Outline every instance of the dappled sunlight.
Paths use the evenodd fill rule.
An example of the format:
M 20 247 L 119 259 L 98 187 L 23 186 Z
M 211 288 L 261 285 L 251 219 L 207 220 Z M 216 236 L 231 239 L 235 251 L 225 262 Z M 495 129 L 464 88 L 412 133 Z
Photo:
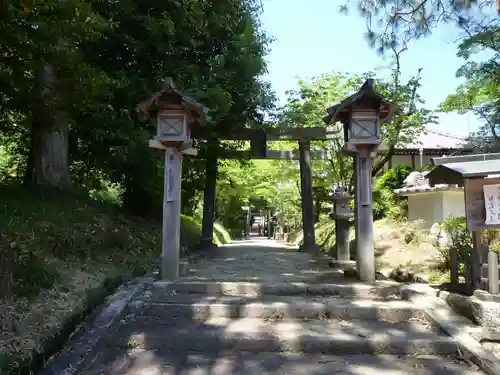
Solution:
M 210 260 L 202 259 L 191 265 L 191 274 L 176 281 L 156 281 L 149 284 L 128 304 L 128 310 L 103 341 L 107 351 L 99 353 L 82 367 L 84 375 L 131 375 L 141 374 L 176 375 L 229 375 L 284 374 L 288 375 L 377 374 L 381 371 L 391 374 L 465 374 L 466 365 L 444 356 L 433 358 L 422 355 L 455 353 L 456 344 L 426 320 L 420 308 L 399 298 L 399 284 L 391 281 L 379 281 L 374 284 L 362 283 L 344 279 L 339 271 L 323 267 L 307 253 L 274 251 L 270 247 L 248 245 L 236 254 L 231 246 L 221 246 Z M 329 275 L 329 283 L 313 283 L 309 281 L 322 275 Z

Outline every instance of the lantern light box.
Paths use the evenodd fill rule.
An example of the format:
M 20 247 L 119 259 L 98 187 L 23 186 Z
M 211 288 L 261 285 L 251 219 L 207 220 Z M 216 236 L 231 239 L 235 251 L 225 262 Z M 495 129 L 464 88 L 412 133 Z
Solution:
M 190 141 L 190 127 L 188 123 L 187 115 L 185 111 L 167 110 L 158 111 L 157 120 L 157 134 L 155 139 L 161 142 L 163 141 L 176 142 L 186 142 Z
M 352 143 L 377 143 L 380 139 L 380 115 L 376 110 L 357 107 L 352 109 L 350 125 L 348 128 L 348 140 Z

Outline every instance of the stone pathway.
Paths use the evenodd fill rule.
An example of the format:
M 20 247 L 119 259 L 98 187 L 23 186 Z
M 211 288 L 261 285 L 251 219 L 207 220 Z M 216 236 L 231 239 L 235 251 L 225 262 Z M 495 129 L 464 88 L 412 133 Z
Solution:
M 232 375 L 268 374 L 275 375 L 378 374 L 383 371 L 386 375 L 421 374 L 483 374 L 476 368 L 456 358 L 456 343 L 425 320 L 419 307 L 398 298 L 396 283 L 386 282 L 369 285 L 347 281 L 339 273 L 321 267 L 307 255 L 273 241 L 255 240 L 234 243 L 219 249 L 209 257 L 201 258 L 190 266 L 189 275 L 174 282 L 152 282 L 134 296 L 118 322 L 112 326 L 100 343 L 71 374 L 86 375 Z
M 194 280 L 231 281 L 276 282 L 305 282 L 309 281 L 321 273 L 309 254 L 301 252 L 297 252 L 295 247 L 285 245 L 276 241 L 258 237 L 251 240 L 234 242 L 218 249 L 208 258 L 200 259 L 190 267 L 189 279 Z

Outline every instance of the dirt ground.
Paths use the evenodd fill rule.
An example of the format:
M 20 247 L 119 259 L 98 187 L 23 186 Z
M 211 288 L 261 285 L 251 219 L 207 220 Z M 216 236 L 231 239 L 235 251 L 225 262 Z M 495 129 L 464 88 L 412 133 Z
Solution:
M 386 219 L 375 222 L 374 235 L 377 267 L 382 274 L 387 274 L 395 268 L 400 267 L 404 268 L 427 281 L 431 283 L 440 283 L 445 281 L 450 276 L 436 269 L 436 267 L 441 261 L 439 253 L 435 245 L 435 239 L 431 235 L 419 230 L 415 229 L 413 223 L 394 223 Z

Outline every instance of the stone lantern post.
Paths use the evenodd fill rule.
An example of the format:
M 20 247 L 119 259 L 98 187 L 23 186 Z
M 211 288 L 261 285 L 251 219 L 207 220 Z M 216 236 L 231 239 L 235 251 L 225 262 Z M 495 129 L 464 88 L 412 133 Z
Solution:
M 372 79 L 368 79 L 357 92 L 342 101 L 338 104 L 327 109 L 328 114 L 323 120 L 328 124 L 333 124 L 339 121 L 343 124 L 343 129 L 345 145 L 344 150 L 354 156 L 356 168 L 355 172 L 356 188 L 355 192 L 356 210 L 355 214 L 356 228 L 357 256 L 356 262 L 358 278 L 362 281 L 375 282 L 375 262 L 373 242 L 372 182 L 372 163 L 371 154 L 376 151 L 381 142 L 381 123 L 390 121 L 399 108 L 386 100 L 383 96 L 374 90 Z
M 162 90 L 154 95 L 148 100 L 139 104 L 139 112 L 144 115 L 156 125 L 156 136 L 148 142 L 150 147 L 163 150 L 165 154 L 164 185 L 162 232 L 162 248 L 160 266 L 160 277 L 165 280 L 174 279 L 179 276 L 180 254 L 180 233 L 181 199 L 182 154 L 197 155 L 197 150 L 192 147 L 191 130 L 193 125 L 208 120 L 208 111 L 204 106 L 185 95 L 177 89 L 172 79 L 167 77 Z
M 342 187 L 336 187 L 334 194 L 329 198 L 333 203 L 333 211 L 330 217 L 335 220 L 336 247 L 337 257 L 336 261 L 330 262 L 337 268 L 343 268 L 354 265 L 350 258 L 349 234 L 350 220 L 354 218 L 354 214 L 349 207 L 349 202 L 353 197 Z

